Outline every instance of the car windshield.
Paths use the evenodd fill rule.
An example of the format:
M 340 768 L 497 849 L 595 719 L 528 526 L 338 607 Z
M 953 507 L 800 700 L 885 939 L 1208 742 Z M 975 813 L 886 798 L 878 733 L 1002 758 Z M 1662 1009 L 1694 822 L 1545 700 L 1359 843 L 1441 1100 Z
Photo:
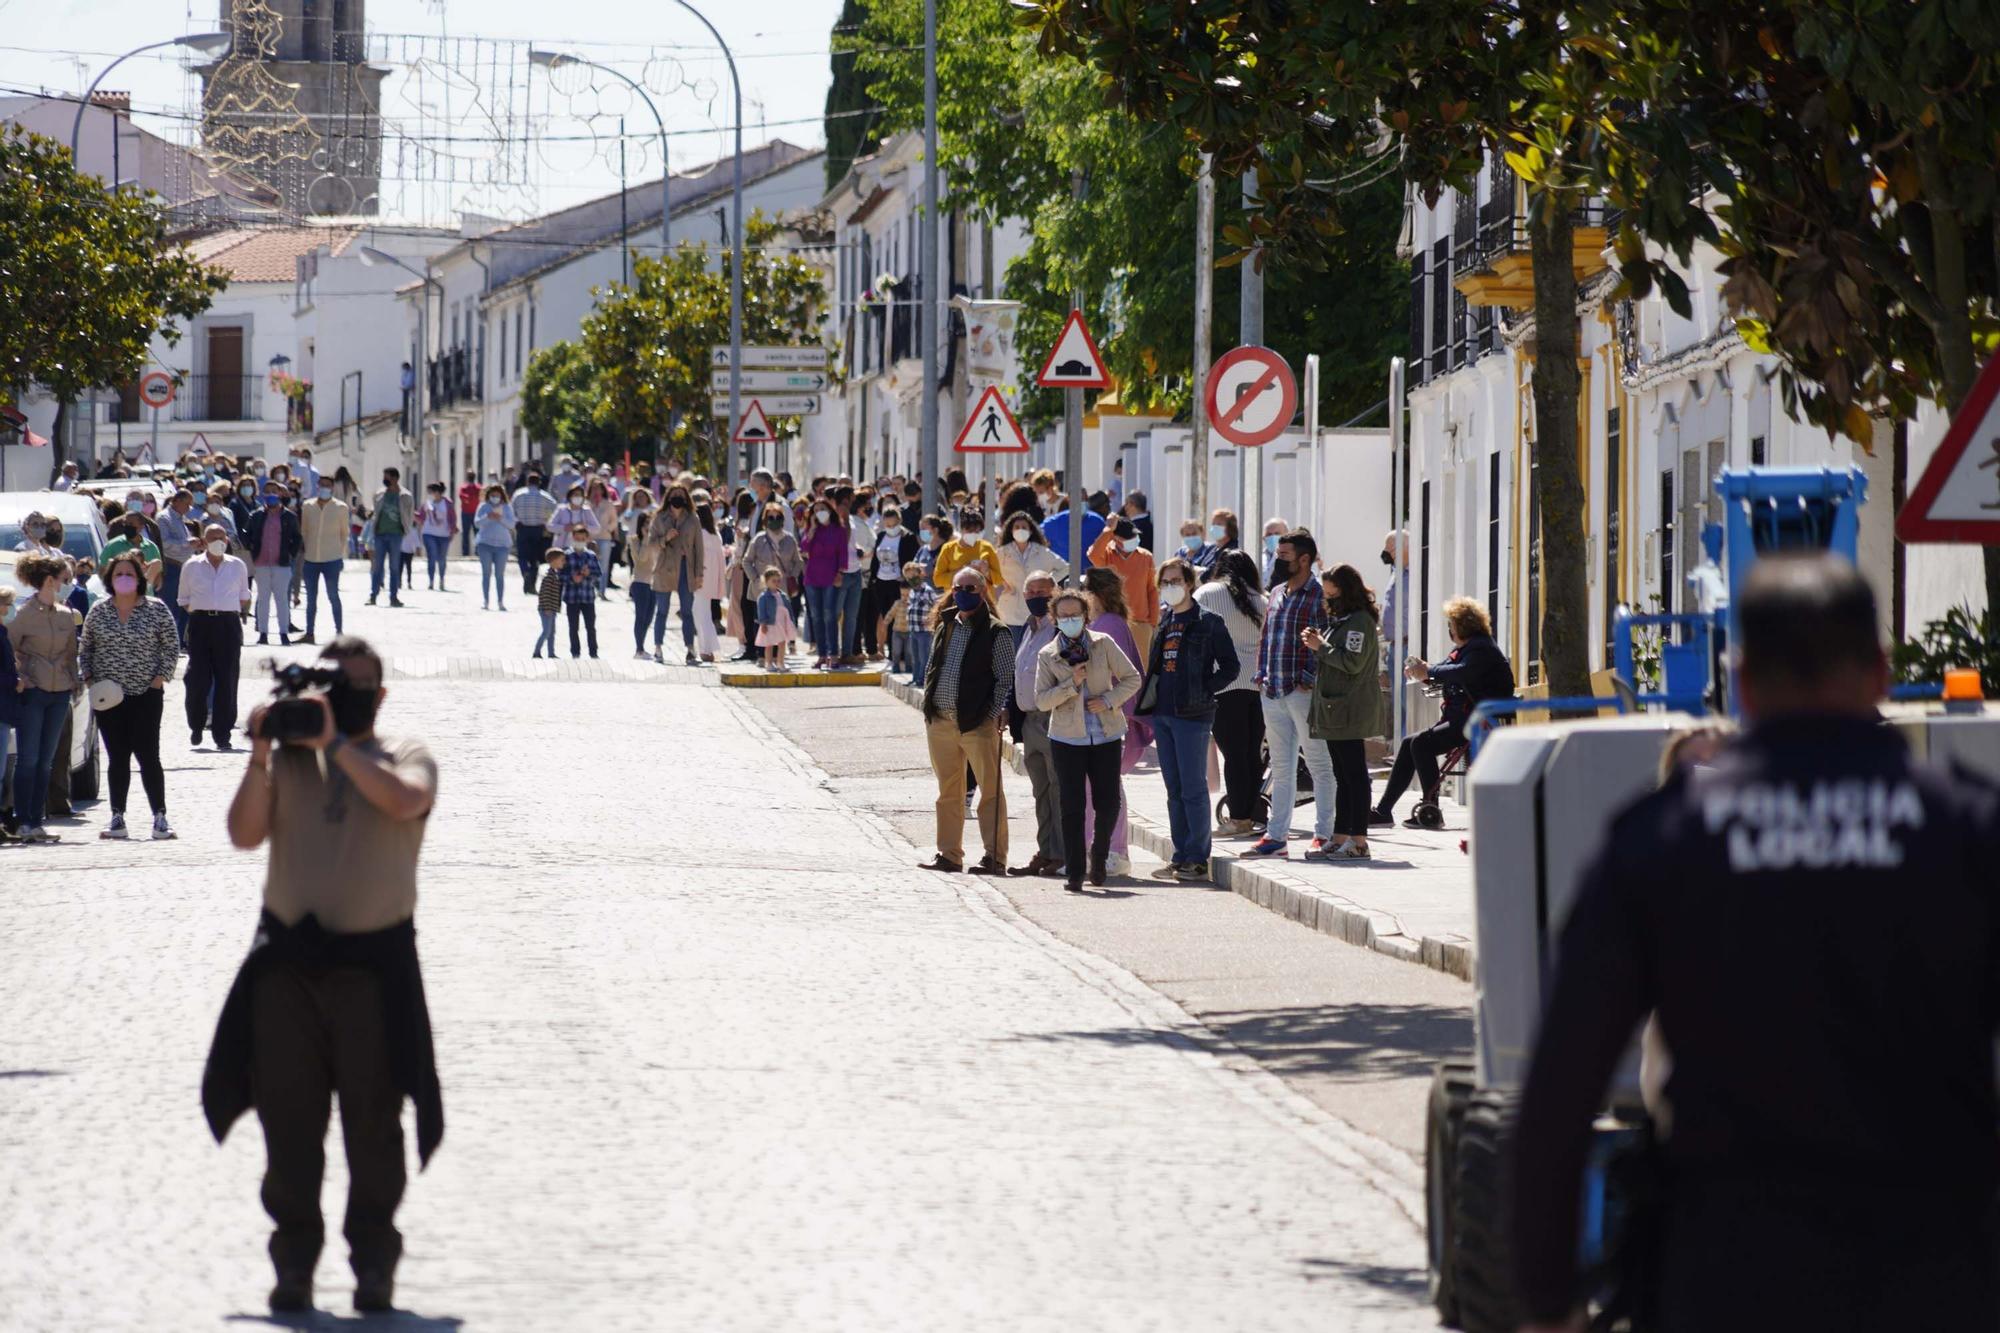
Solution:
M 65 553 L 73 557 L 94 557 L 93 535 L 87 527 L 76 526 L 65 524 L 62 548 Z M 16 551 L 27 541 L 19 522 L 9 519 L 0 519 L 0 551 Z

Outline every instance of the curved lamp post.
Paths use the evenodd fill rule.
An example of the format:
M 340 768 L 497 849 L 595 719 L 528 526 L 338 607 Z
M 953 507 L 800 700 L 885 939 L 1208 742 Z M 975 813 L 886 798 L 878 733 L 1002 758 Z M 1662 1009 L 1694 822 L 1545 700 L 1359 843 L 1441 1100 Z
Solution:
M 744 253 L 742 199 L 743 147 L 743 102 L 740 78 L 729 46 L 711 22 L 687 0 L 674 1 L 700 21 L 721 48 L 731 76 L 734 99 L 734 152 L 731 215 L 732 240 L 729 389 L 730 417 L 723 434 L 724 481 L 733 494 L 740 482 L 734 433 L 741 416 L 741 363 Z
M 531 49 L 528 57 L 532 64 L 552 71 L 571 65 L 588 67 L 611 75 L 626 84 L 643 100 L 655 117 L 661 148 L 663 176 L 661 187 L 662 227 L 662 254 L 670 252 L 670 215 L 669 186 L 671 175 L 668 159 L 668 138 L 663 119 L 657 107 L 642 84 L 613 67 L 578 56 L 549 50 Z
M 73 122 L 70 148 L 74 162 L 79 145 L 81 121 L 94 93 L 106 77 L 125 60 L 145 52 L 170 46 L 185 47 L 200 54 L 220 57 L 229 50 L 232 44 L 232 36 L 224 31 L 183 36 L 142 45 L 119 56 L 101 70 L 89 86 L 78 106 Z
M 428 319 L 428 292 L 419 307 L 419 350 L 412 391 L 413 397 L 409 427 L 411 438 L 417 441 L 419 468 L 421 472 L 425 396 L 429 382 L 430 362 Z M 442 284 L 429 274 L 427 261 L 423 270 L 415 268 L 398 257 L 373 246 L 364 245 L 359 248 L 359 259 L 366 266 L 393 266 L 419 279 L 428 288 L 435 288 L 442 308 L 445 294 Z

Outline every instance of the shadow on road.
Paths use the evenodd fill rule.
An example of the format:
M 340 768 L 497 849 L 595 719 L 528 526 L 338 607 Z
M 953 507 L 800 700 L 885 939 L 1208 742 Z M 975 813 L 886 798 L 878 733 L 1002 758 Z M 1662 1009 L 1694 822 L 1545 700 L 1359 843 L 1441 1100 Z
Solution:
M 1351 1280 L 1391 1293 L 1421 1301 L 1428 1299 L 1429 1294 L 1427 1273 L 1421 1269 L 1354 1263 L 1342 1259 L 1313 1258 L 1302 1261 L 1301 1266 L 1309 1280 Z
M 235 1324 L 255 1324 L 273 1328 L 308 1330 L 359 1329 L 382 1330 L 386 1333 L 453 1333 L 463 1327 L 465 1321 L 455 1316 L 426 1316 L 402 1310 L 370 1315 L 343 1315 L 316 1309 L 302 1314 L 286 1315 L 241 1313 L 228 1315 L 225 1322 Z
M 1165 1044 L 1178 1048 L 1218 1051 L 1233 1044 L 1276 1073 L 1329 1075 L 1362 1079 L 1427 1075 L 1437 1060 L 1471 1048 L 1472 1018 L 1466 1009 L 1431 1005 L 1324 1005 L 1252 1011 L 1230 1011 L 1207 1014 L 1203 1027 L 1164 1029 L 1131 1027 L 1021 1035 L 1015 1040 L 1053 1042 L 1094 1042 L 1111 1045 Z

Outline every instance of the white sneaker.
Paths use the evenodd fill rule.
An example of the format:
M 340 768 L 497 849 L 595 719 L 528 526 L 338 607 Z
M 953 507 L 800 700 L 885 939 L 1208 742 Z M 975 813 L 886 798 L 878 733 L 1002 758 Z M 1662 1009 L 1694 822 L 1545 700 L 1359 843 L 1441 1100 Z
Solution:
M 1106 869 L 1109 875 L 1124 875 L 1129 874 L 1131 867 L 1131 862 L 1128 856 L 1119 855 L 1114 853 L 1107 856 Z
M 33 825 L 22 830 L 20 836 L 22 841 L 26 843 L 52 843 L 60 841 L 60 835 L 50 833 L 43 827 L 39 825 Z
M 125 819 L 122 813 L 113 812 L 107 827 L 100 832 L 100 839 L 111 840 L 126 840 L 129 836 Z
M 152 840 L 171 840 L 177 838 L 176 834 L 169 824 L 165 812 L 155 813 L 151 836 Z
M 644 660 L 649 661 L 653 660 L 653 655 L 648 653 L 643 650 L 637 650 L 634 655 L 634 660 Z

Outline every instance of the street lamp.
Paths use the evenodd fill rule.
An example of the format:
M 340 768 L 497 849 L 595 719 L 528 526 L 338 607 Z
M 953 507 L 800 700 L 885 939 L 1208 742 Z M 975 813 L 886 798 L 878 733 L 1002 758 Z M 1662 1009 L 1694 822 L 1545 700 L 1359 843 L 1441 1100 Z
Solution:
M 662 158 L 661 206 L 662 254 L 670 251 L 670 220 L 669 189 L 671 173 L 668 163 L 668 137 L 661 114 L 643 85 L 613 67 L 570 54 L 540 49 L 530 49 L 529 59 L 532 64 L 553 71 L 569 65 L 583 66 L 607 73 L 625 83 L 643 100 L 656 119 Z
M 76 159 L 83 115 L 99 85 L 120 64 L 127 59 L 145 52 L 170 46 L 181 46 L 202 55 L 221 57 L 232 47 L 232 37 L 223 31 L 178 37 L 142 45 L 119 56 L 101 70 L 92 82 L 79 103 L 73 122 L 71 142 L 72 160 Z
M 743 102 L 740 78 L 730 48 L 712 23 L 687 0 L 674 0 L 701 23 L 720 46 L 730 73 L 734 97 L 734 153 L 731 216 L 734 255 L 731 267 L 730 364 L 729 417 L 723 439 L 725 484 L 733 492 L 738 485 L 737 456 L 733 437 L 741 412 L 742 277 L 745 259 L 743 237 L 742 192 L 743 151 L 742 142 Z
M 421 451 L 425 387 L 428 380 L 430 363 L 428 339 L 428 299 L 427 295 L 419 307 L 419 366 L 412 392 L 413 398 L 410 434 L 418 443 L 418 456 L 421 461 Z M 420 279 L 426 286 L 437 288 L 441 306 L 445 295 L 442 286 L 426 271 L 415 268 L 393 255 L 372 246 L 362 245 L 358 252 L 361 262 L 367 266 L 389 265 L 400 269 Z

